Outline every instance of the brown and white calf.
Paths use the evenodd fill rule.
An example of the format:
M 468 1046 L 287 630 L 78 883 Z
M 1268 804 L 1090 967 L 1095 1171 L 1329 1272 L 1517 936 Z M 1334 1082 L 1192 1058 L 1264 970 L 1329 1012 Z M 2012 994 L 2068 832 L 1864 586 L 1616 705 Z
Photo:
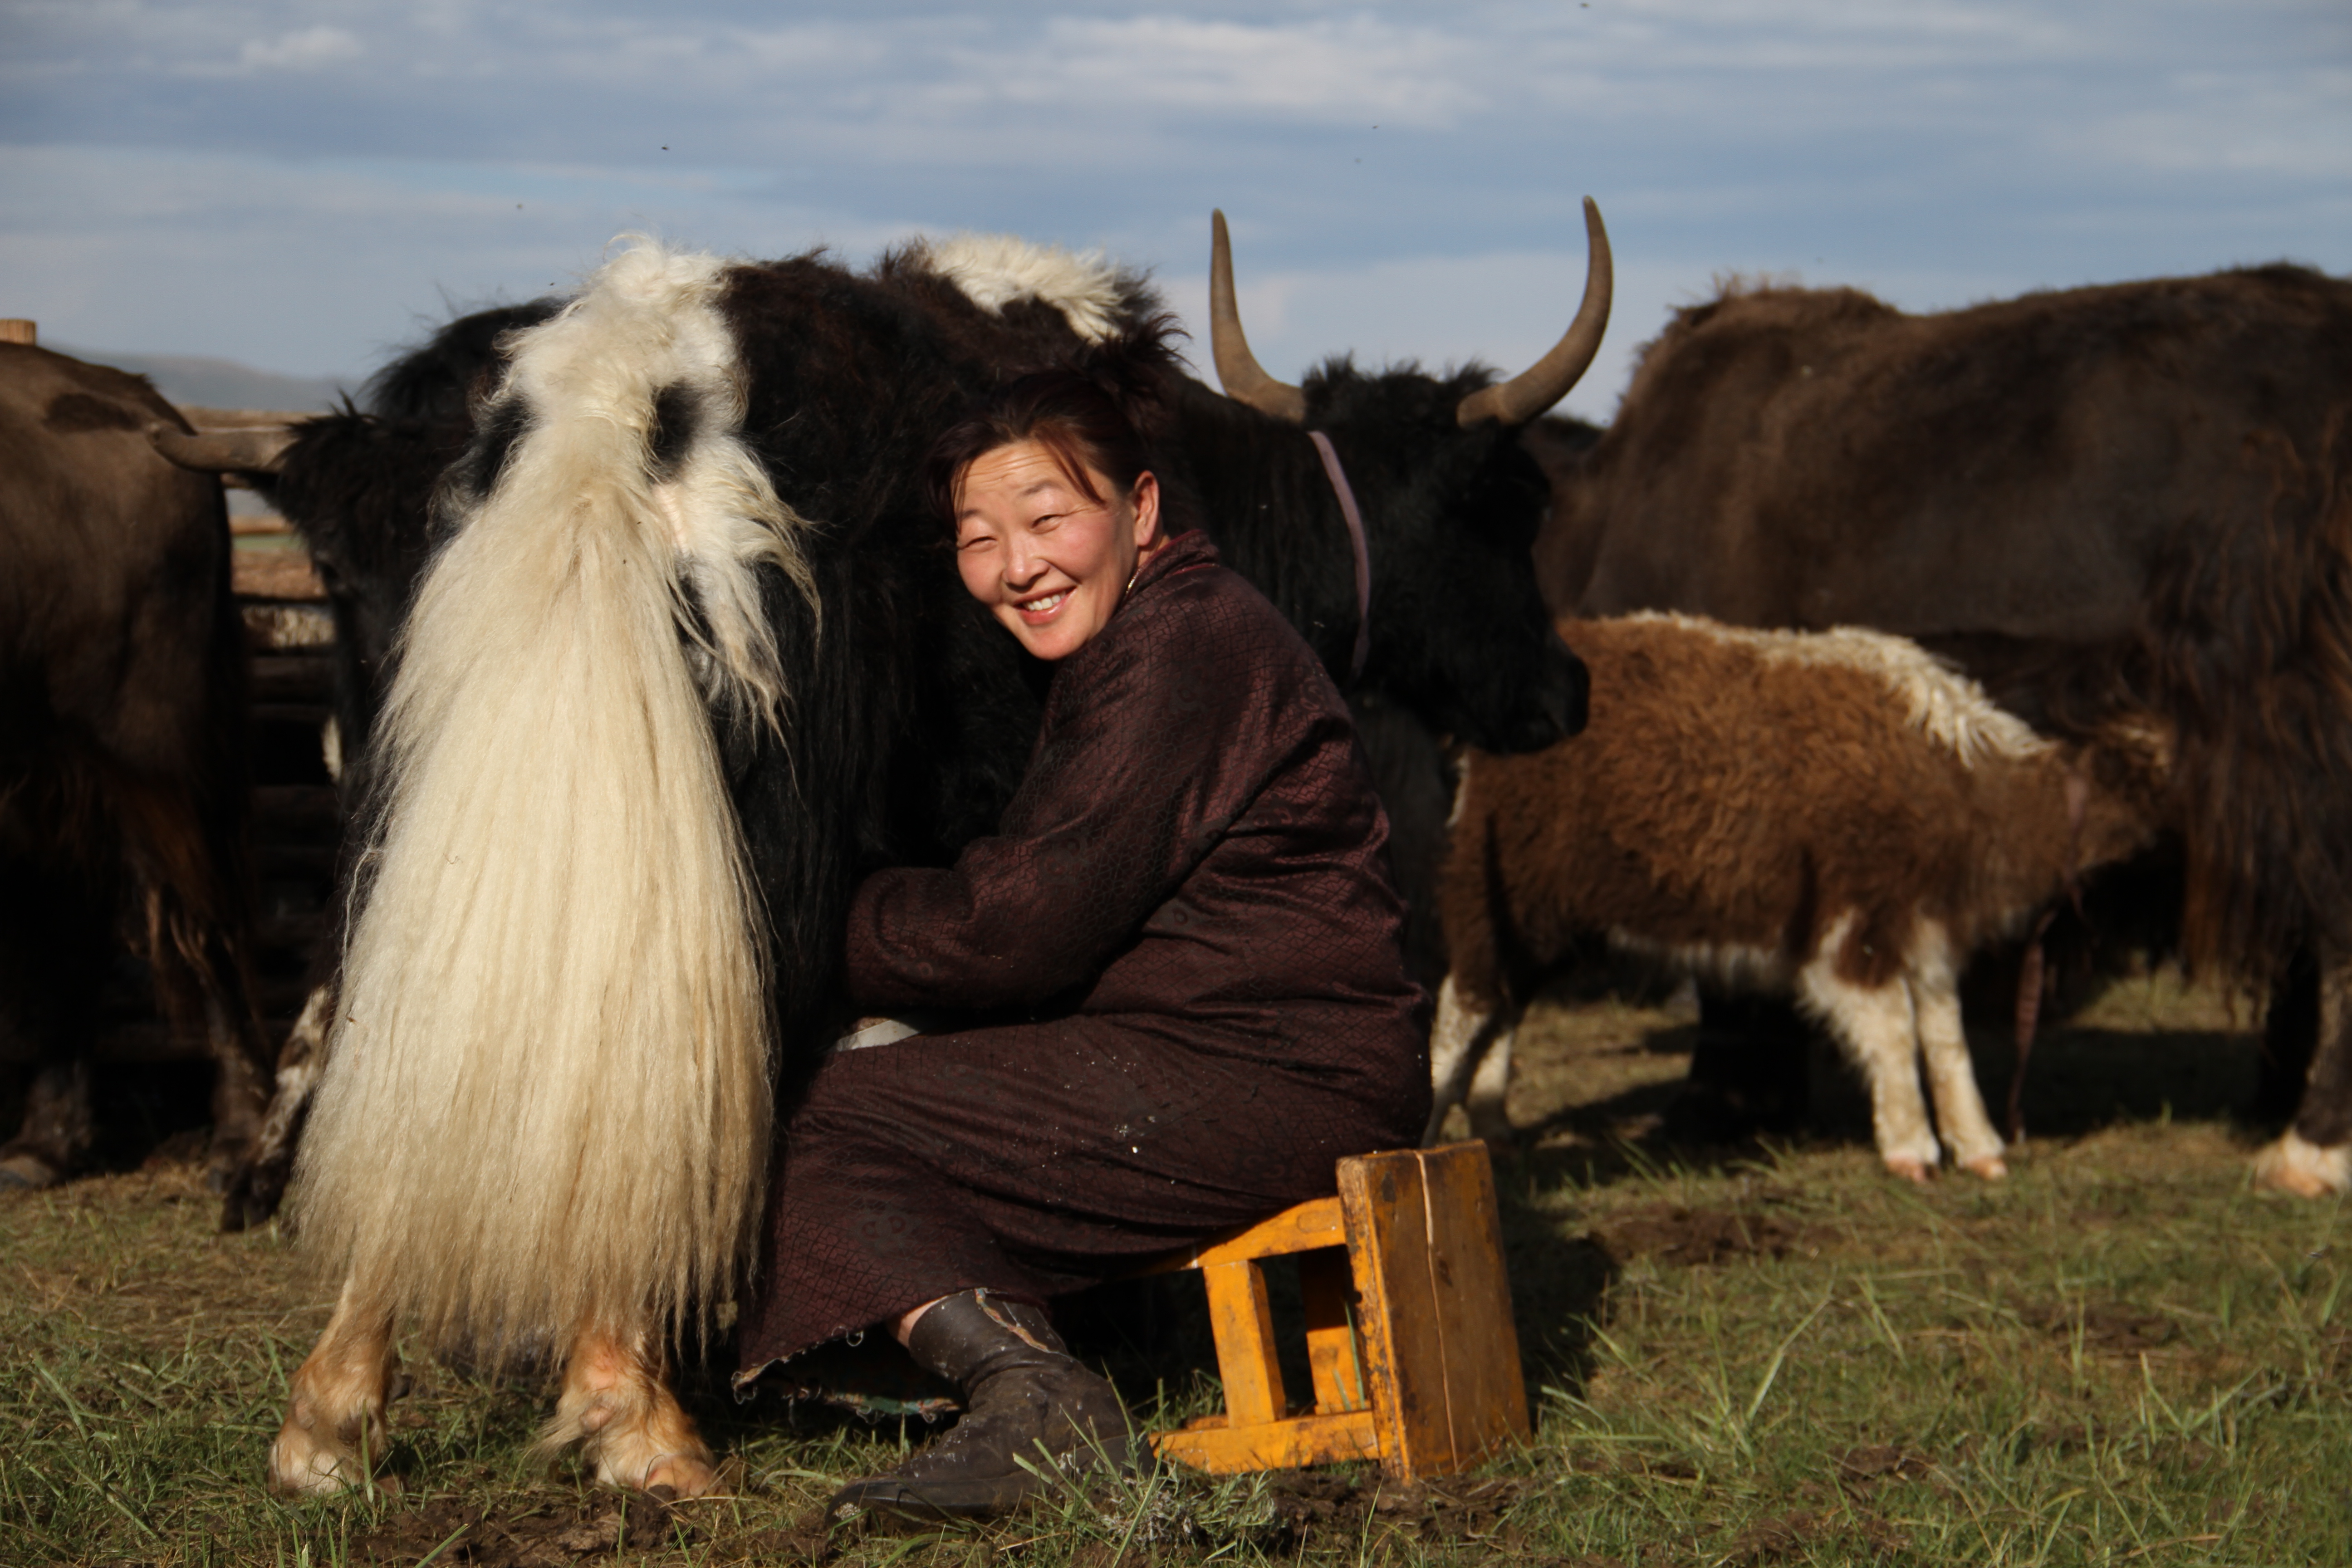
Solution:
M 1963 1036 L 1956 978 L 1972 951 L 2021 928 L 2084 870 L 2127 856 L 2154 838 L 2168 745 L 2155 726 L 2112 725 L 2087 746 L 2046 741 L 1914 643 L 1871 631 L 1755 632 L 1675 615 L 1563 623 L 1561 631 L 1591 669 L 1591 721 L 1581 737 L 1513 758 L 1472 752 L 1465 763 L 1440 900 L 1450 958 L 1433 1042 L 1433 1133 L 1452 1105 L 1465 1101 L 1478 1136 L 1508 1136 L 1504 1107 L 1513 1033 L 1526 1002 L 1544 979 L 1600 941 L 1727 984 L 1795 993 L 1868 1079 L 1877 1148 L 1891 1172 L 1922 1181 L 1938 1163 L 1937 1127 L 1957 1163 L 1986 1178 L 2005 1174 L 2002 1142 L 1985 1114 Z M 1915 1064 L 1924 1058 L 1937 1123 L 1931 1127 Z

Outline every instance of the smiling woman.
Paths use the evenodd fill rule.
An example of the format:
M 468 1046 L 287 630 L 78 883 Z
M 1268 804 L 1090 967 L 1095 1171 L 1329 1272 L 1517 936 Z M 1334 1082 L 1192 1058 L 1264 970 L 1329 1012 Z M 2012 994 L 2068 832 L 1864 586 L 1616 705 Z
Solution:
M 943 442 L 935 459 L 934 497 L 943 492 L 955 524 L 958 567 L 965 588 L 1036 658 L 1054 662 L 1074 652 L 1107 626 L 1145 563 L 1161 548 L 1159 488 L 1126 421 L 1108 400 L 1079 377 L 1040 377 L 992 417 L 967 423 Z
M 824 1342 L 889 1324 L 919 1363 L 962 1387 L 966 1415 L 894 1475 L 852 1484 L 835 1502 L 923 1516 L 993 1513 L 1033 1489 L 1034 1449 L 1125 1462 L 1130 1429 L 1114 1392 L 1065 1352 L 1045 1304 L 1160 1253 L 1331 1191 L 1338 1158 L 1412 1141 L 1429 1103 L 1420 995 L 1402 970 L 1400 905 L 1384 860 L 1388 832 L 1342 700 L 1298 634 L 1195 532 L 1164 535 L 1159 489 L 1119 389 L 1063 371 L 1021 382 L 936 447 L 929 478 L 968 591 L 1052 671 L 1032 764 L 995 835 L 971 842 L 951 868 L 882 870 L 857 889 L 846 939 L 847 988 L 865 1010 L 942 1015 L 928 1032 L 861 1030 L 823 1065 L 784 1136 L 759 1288 L 741 1321 L 742 1384 Z

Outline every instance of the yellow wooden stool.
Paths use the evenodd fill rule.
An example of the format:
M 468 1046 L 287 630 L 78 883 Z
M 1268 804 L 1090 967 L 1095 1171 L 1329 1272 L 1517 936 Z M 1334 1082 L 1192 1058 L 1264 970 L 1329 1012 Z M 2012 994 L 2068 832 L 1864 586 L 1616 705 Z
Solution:
M 1461 1471 L 1529 1429 L 1505 1268 L 1490 1160 L 1485 1143 L 1472 1141 L 1433 1150 L 1380 1152 L 1338 1162 L 1338 1196 L 1312 1201 L 1160 1261 L 1143 1273 L 1200 1268 L 1205 1282 L 1227 1409 L 1152 1439 L 1160 1457 L 1217 1474 L 1371 1458 L 1400 1481 Z M 1290 1404 L 1278 1366 L 1262 1258 L 1297 1254 L 1314 1396 L 1311 1407 Z

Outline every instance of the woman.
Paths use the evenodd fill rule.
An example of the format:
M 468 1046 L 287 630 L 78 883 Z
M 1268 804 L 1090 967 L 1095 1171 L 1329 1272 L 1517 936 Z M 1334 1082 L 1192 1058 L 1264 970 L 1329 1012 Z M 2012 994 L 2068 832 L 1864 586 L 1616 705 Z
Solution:
M 1398 947 L 1402 910 L 1383 862 L 1386 830 L 1340 697 L 1293 628 L 1195 532 L 1169 536 L 1136 426 L 1109 390 L 1075 372 L 1024 380 L 935 447 L 930 478 L 966 590 L 1053 672 L 1030 767 L 995 836 L 972 842 L 950 869 L 888 869 L 860 885 L 851 909 L 845 956 L 851 997 L 868 1013 L 953 1009 L 971 1026 L 832 1054 L 784 1134 L 760 1299 L 744 1314 L 740 1383 L 815 1345 L 887 1323 L 920 1364 L 962 1387 L 965 1416 L 894 1475 L 851 1485 L 834 1502 L 937 1514 L 989 1514 L 1013 1506 L 1036 1484 L 1018 1459 L 1099 1450 L 1123 1462 L 1130 1429 L 1110 1385 L 1067 1356 L 1044 1310 L 1048 1297 L 1114 1276 L 1150 1257 L 1332 1190 L 1337 1158 L 1418 1139 L 1429 1096 L 1420 994 L 1405 976 Z

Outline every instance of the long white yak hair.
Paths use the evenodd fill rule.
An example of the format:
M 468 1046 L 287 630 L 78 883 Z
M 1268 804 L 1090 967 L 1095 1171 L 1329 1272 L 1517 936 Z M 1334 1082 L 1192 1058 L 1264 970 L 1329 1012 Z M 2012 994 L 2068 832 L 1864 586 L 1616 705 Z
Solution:
M 457 527 L 421 581 L 376 742 L 381 784 L 329 1058 L 298 1173 L 295 1215 L 304 1245 L 381 1307 L 416 1315 L 426 1333 L 496 1356 L 595 1328 L 668 1325 L 725 1296 L 757 1235 L 772 1110 L 761 904 L 725 783 L 712 713 L 773 725 L 789 697 L 761 605 L 758 568 L 777 566 L 814 603 L 795 517 L 740 438 L 744 398 L 733 343 L 717 308 L 725 263 L 641 242 L 613 258 L 562 313 L 520 335 L 490 408 L 524 423 L 486 495 L 447 498 Z

